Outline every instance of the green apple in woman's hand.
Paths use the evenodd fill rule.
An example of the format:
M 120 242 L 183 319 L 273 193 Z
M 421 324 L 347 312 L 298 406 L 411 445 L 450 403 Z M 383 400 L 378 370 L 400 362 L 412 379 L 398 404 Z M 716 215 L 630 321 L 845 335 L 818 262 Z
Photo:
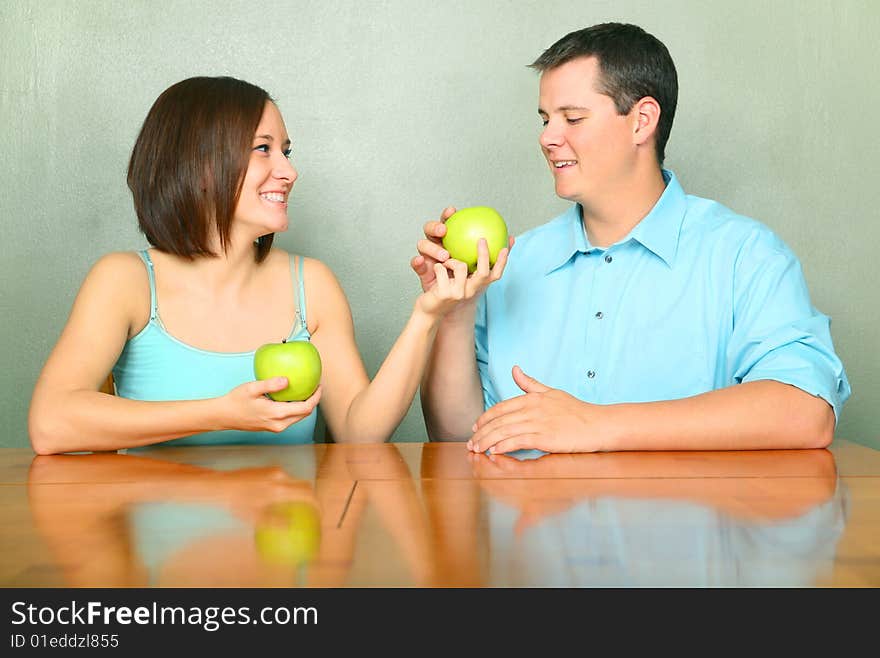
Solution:
M 299 340 L 287 342 L 272 343 L 261 346 L 254 354 L 254 374 L 257 380 L 264 380 L 276 377 L 286 377 L 289 385 L 283 390 L 268 394 L 272 399 L 278 401 L 302 401 L 308 399 L 316 390 L 321 380 L 322 366 L 320 356 L 313 344 L 307 341 Z

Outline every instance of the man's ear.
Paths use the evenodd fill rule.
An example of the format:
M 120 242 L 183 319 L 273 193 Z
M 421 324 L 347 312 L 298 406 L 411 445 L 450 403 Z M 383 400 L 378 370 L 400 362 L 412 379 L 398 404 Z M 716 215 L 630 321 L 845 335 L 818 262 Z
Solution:
M 659 103 L 652 97 L 646 96 L 637 101 L 631 110 L 631 114 L 634 118 L 633 131 L 633 137 L 634 143 L 639 145 L 647 143 L 655 134 L 658 127 L 661 110 Z

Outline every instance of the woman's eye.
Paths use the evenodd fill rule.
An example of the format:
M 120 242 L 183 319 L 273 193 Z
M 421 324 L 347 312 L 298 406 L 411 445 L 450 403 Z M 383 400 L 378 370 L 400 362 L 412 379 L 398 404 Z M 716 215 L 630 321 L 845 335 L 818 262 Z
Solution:
M 285 157 L 285 158 L 290 159 L 290 158 L 292 154 L 292 148 L 288 148 L 282 151 L 282 152 Z
M 256 151 L 260 151 L 264 153 L 269 153 L 270 148 L 268 144 L 262 144 L 257 146 L 253 149 Z
M 542 119 L 541 121 L 541 125 L 543 126 L 547 126 L 549 122 L 547 119 Z
M 579 117 L 575 118 L 568 118 L 566 119 L 569 124 L 575 124 L 580 123 L 583 119 L 583 117 Z

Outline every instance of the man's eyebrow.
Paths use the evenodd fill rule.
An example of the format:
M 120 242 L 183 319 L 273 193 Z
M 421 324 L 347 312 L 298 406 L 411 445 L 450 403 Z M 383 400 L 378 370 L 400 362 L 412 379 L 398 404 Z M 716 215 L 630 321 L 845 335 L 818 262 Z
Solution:
M 567 105 L 556 108 L 556 111 L 584 111 L 589 112 L 591 108 L 580 106 Z M 539 108 L 537 113 L 546 115 L 547 113 L 544 109 Z

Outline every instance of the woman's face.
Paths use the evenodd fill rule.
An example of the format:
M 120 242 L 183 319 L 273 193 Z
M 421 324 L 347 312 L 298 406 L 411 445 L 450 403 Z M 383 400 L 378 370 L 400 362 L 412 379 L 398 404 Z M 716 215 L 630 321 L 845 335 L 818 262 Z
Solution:
M 287 210 L 289 193 L 298 175 L 289 160 L 291 143 L 279 111 L 273 102 L 267 102 L 255 134 L 249 163 L 234 216 L 236 222 L 253 226 L 258 236 L 285 231 L 288 226 Z

